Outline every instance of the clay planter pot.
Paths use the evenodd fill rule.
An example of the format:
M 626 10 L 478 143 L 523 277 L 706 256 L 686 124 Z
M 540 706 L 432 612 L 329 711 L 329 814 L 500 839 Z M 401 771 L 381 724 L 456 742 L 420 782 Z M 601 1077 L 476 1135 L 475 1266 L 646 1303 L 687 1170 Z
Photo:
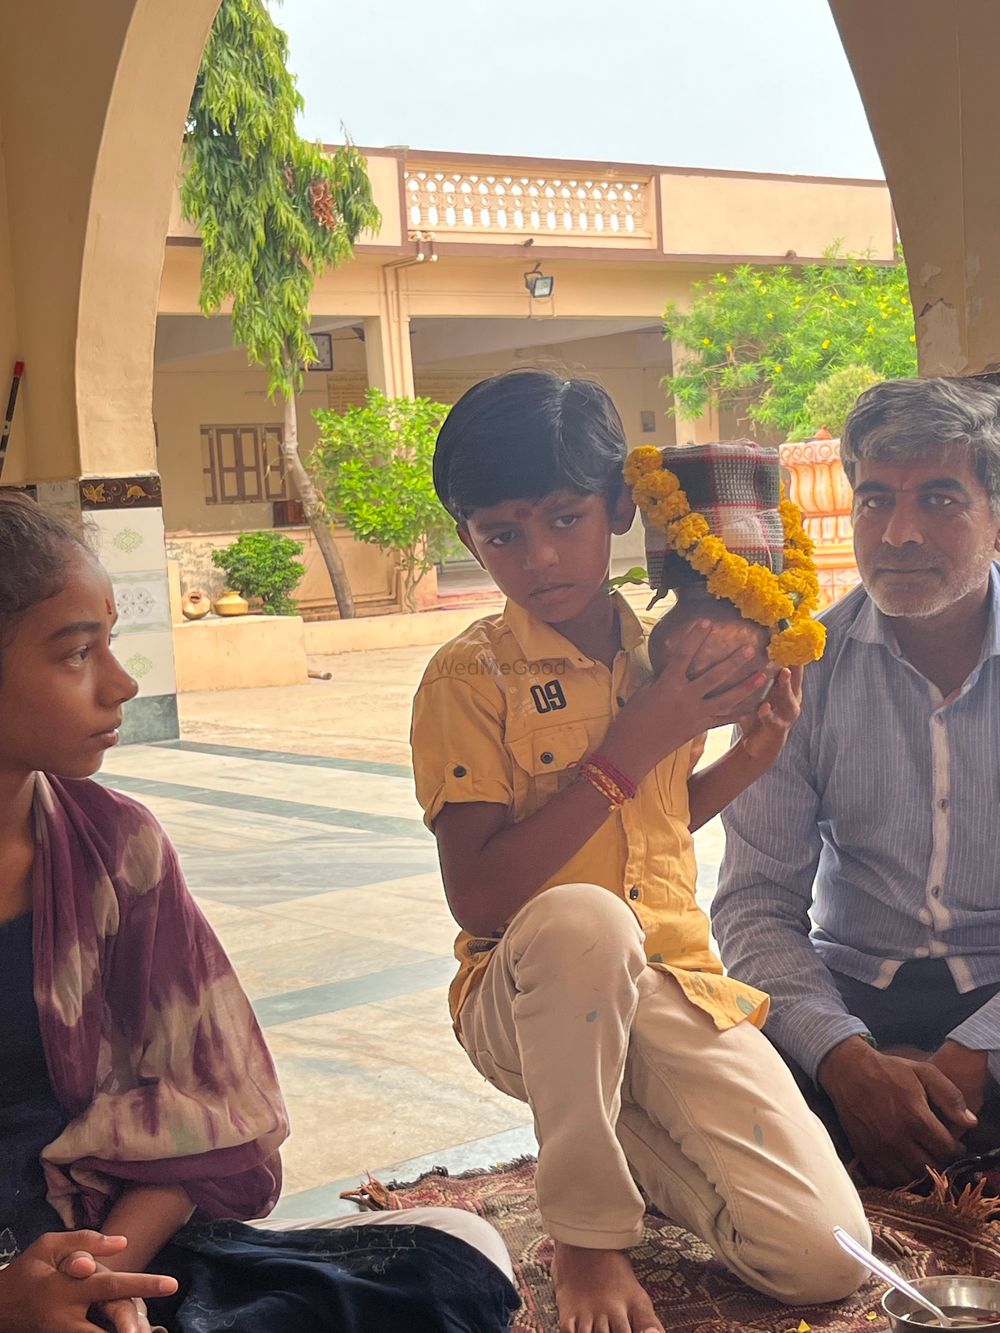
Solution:
M 656 675 L 661 672 L 684 631 L 695 621 L 704 619 L 712 623 L 712 632 L 691 663 L 688 676 L 692 680 L 743 646 L 754 647 L 755 657 L 737 666 L 731 679 L 708 697 L 715 697 L 755 672 L 764 671 L 768 677 L 767 683 L 747 698 L 744 707 L 750 713 L 766 698 L 779 668 L 768 659 L 767 652 L 770 634 L 764 627 L 744 618 L 730 602 L 712 597 L 700 583 L 675 589 L 677 603 L 662 616 L 650 633 L 649 646 L 651 664 Z

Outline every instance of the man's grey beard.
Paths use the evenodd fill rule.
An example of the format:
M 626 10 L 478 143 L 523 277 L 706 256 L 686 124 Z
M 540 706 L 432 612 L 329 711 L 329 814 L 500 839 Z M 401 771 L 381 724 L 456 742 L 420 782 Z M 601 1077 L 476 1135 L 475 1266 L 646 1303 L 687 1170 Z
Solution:
M 937 589 L 922 594 L 912 593 L 908 595 L 876 592 L 866 584 L 868 595 L 881 613 L 890 618 L 907 618 L 920 619 L 935 617 L 982 586 L 983 575 L 970 573 L 960 585 L 942 585 Z

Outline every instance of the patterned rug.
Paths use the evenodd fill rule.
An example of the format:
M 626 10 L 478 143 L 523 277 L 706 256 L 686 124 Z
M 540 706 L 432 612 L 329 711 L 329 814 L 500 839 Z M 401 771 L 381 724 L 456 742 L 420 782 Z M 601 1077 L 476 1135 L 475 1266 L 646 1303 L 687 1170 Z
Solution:
M 660 1218 L 649 1216 L 642 1243 L 631 1252 L 639 1278 L 652 1297 L 658 1313 L 671 1333 L 879 1333 L 889 1327 L 878 1306 L 884 1287 L 873 1279 L 847 1302 L 792 1310 L 750 1290 L 733 1277 L 712 1256 L 708 1248 L 685 1231 Z M 524 1305 L 513 1326 L 514 1333 L 557 1333 L 558 1327 L 548 1272 L 552 1244 L 542 1233 L 534 1196 L 534 1160 L 526 1159 L 488 1172 L 452 1177 L 439 1168 L 410 1184 L 385 1187 L 373 1181 L 364 1201 L 375 1207 L 451 1206 L 470 1210 L 488 1219 L 501 1233 L 512 1256 Z M 912 1277 L 933 1273 L 964 1272 L 1000 1277 L 1000 1224 L 967 1218 L 953 1207 L 909 1194 L 868 1189 L 862 1192 L 874 1233 L 876 1252 Z

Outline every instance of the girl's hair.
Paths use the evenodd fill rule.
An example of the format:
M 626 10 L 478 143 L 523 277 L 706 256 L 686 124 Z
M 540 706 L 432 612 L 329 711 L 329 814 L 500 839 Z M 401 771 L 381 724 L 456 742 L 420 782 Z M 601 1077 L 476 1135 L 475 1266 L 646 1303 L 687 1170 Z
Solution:
M 37 604 L 56 594 L 61 587 L 65 570 L 75 554 L 88 549 L 79 535 L 61 520 L 43 510 L 33 501 L 20 495 L 0 493 L 0 648 L 13 630 L 18 618 Z
M 451 410 L 438 435 L 433 466 L 434 485 L 440 501 L 456 520 L 463 522 L 477 509 L 520 498 L 538 499 L 561 489 L 602 496 L 610 509 L 617 501 L 622 489 L 622 466 L 627 450 L 622 421 L 610 397 L 600 385 L 587 379 L 566 379 L 547 370 L 515 370 L 483 381 L 469 389 Z

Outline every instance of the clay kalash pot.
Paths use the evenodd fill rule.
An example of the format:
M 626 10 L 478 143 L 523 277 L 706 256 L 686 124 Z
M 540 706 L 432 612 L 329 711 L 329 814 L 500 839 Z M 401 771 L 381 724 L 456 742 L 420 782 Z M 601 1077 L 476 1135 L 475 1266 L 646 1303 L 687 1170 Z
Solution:
M 767 682 L 745 700 L 745 712 L 750 713 L 763 702 L 770 690 L 779 668 L 768 659 L 769 630 L 743 617 L 735 606 L 708 593 L 703 580 L 696 583 L 685 583 L 675 589 L 676 602 L 659 620 L 650 633 L 648 644 L 651 664 L 655 674 L 659 675 L 687 629 L 694 621 L 707 620 L 713 625 L 710 634 L 692 661 L 688 674 L 693 679 L 717 664 L 739 648 L 752 647 L 756 653 L 754 657 L 736 665 L 731 679 L 708 696 L 714 697 L 733 687 L 748 676 L 760 671 L 767 673 Z
M 193 590 L 183 597 L 181 604 L 182 613 L 185 619 L 191 621 L 197 621 L 208 615 L 212 609 L 209 597 L 203 592 L 199 590 Z
M 214 610 L 218 615 L 229 617 L 247 615 L 249 608 L 248 602 L 235 590 L 227 590 L 214 602 Z
M 744 617 L 732 602 L 710 594 L 706 577 L 688 560 L 687 551 L 699 551 L 701 536 L 687 541 L 684 556 L 674 546 L 673 513 L 657 515 L 657 508 L 679 498 L 690 514 L 698 516 L 702 532 L 717 543 L 707 568 L 712 569 L 720 557 L 718 549 L 774 571 L 782 569 L 784 534 L 780 510 L 780 475 L 778 451 L 744 440 L 634 451 L 626 465 L 626 476 L 644 519 L 647 569 L 655 600 L 672 590 L 677 600 L 651 631 L 649 647 L 652 668 L 659 675 L 686 630 L 697 620 L 707 620 L 713 629 L 690 663 L 687 674 L 693 680 L 741 648 L 751 647 L 754 656 L 734 663 L 731 677 L 708 697 L 717 697 L 758 672 L 766 673 L 767 681 L 741 704 L 741 712 L 750 713 L 763 701 L 780 669 L 769 659 L 770 630 Z M 657 486 L 661 470 L 668 476 Z

